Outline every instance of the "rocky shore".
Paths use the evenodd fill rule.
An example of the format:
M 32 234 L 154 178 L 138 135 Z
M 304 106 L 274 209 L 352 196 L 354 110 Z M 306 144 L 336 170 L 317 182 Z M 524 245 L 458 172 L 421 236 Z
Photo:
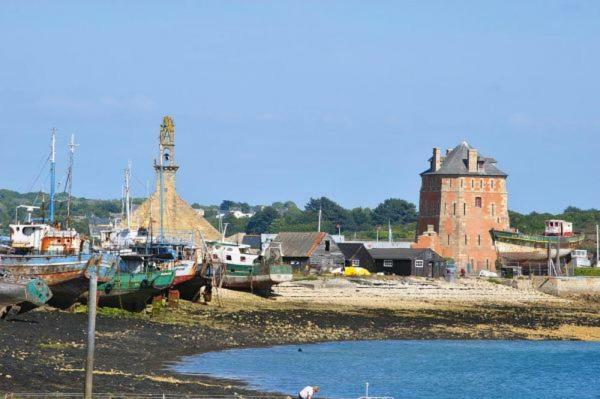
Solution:
M 364 339 L 545 339 L 600 340 L 600 307 L 595 299 L 565 300 L 534 292 L 521 291 L 492 282 L 467 279 L 454 284 L 421 279 L 371 280 L 320 279 L 290 283 L 278 288 L 274 296 L 266 297 L 219 289 L 210 305 L 194 304 L 182 301 L 176 310 L 164 310 L 158 314 L 133 314 L 106 308 L 98 315 L 95 386 L 95 392 L 211 395 L 254 394 L 239 383 L 200 376 L 176 375 L 166 367 L 182 356 L 229 348 L 266 346 L 275 344 Z M 16 320 L 0 323 L 0 392 L 81 392 L 83 384 L 83 368 L 86 316 L 83 308 L 71 313 L 44 308 L 19 316 Z

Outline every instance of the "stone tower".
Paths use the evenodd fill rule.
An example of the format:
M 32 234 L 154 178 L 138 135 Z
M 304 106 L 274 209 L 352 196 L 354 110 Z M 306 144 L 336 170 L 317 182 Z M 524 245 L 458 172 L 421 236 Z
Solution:
M 175 162 L 175 132 L 173 120 L 170 116 L 165 116 L 160 127 L 159 140 L 159 153 L 160 159 L 157 163 L 155 160 L 155 169 L 157 173 L 157 190 L 159 189 L 160 181 L 158 177 L 162 167 L 164 184 L 165 188 L 168 186 L 175 187 L 176 179 L 176 173 L 179 168 Z
M 470 268 L 474 271 L 483 269 L 494 270 L 497 253 L 490 233 L 490 229 L 509 230 L 508 199 L 506 184 L 507 174 L 496 168 L 496 160 L 483 156 L 465 141 L 442 156 L 440 148 L 434 148 L 429 169 L 421 173 L 422 183 L 420 194 L 419 215 L 417 230 L 417 239 L 414 248 L 431 248 L 442 256 L 453 259 L 459 268 Z
M 162 216 L 162 222 L 163 232 L 166 239 L 185 239 L 192 236 L 198 245 L 202 236 L 206 240 L 216 240 L 220 238 L 219 232 L 202 216 L 178 195 L 176 188 L 176 174 L 180 167 L 175 162 L 175 132 L 173 120 L 170 116 L 165 116 L 160 127 L 159 140 L 159 159 L 154 161 L 154 168 L 156 172 L 156 191 L 134 211 L 131 218 L 132 222 L 132 228 L 136 229 L 142 227 L 149 229 L 154 237 L 159 237 Z M 161 197 L 161 186 L 164 188 Z

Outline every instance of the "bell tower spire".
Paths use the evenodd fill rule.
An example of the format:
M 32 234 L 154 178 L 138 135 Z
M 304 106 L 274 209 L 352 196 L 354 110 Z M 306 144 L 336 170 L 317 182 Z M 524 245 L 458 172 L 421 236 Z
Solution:
M 164 116 L 163 121 L 160 127 L 159 140 L 159 154 L 160 158 L 158 162 L 155 161 L 154 167 L 158 175 L 162 171 L 165 187 L 168 191 L 170 185 L 174 190 L 175 186 L 175 179 L 176 173 L 179 167 L 175 162 L 175 130 L 173 121 L 170 116 Z

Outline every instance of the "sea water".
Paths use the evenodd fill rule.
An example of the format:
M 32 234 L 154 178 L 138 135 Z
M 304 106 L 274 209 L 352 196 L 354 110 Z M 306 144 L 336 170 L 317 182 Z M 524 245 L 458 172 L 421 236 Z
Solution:
M 600 343 L 555 341 L 510 341 L 389 340 L 385 341 L 352 341 L 302 345 L 290 345 L 256 349 L 228 350 L 187 357 L 173 367 L 178 373 L 199 374 L 242 380 L 257 390 L 279 392 L 295 396 L 300 389 L 307 385 L 317 385 L 322 388 L 318 396 L 338 398 L 356 398 L 363 395 L 365 382 L 369 382 L 369 395 L 374 396 L 391 396 L 396 399 L 411 398 L 600 398 Z

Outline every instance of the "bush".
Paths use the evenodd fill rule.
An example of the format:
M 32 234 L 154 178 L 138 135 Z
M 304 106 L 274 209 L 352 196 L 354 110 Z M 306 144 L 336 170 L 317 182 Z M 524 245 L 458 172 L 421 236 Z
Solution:
M 575 268 L 575 276 L 593 276 L 600 277 L 600 268 L 595 268 L 589 267 L 591 268 Z

